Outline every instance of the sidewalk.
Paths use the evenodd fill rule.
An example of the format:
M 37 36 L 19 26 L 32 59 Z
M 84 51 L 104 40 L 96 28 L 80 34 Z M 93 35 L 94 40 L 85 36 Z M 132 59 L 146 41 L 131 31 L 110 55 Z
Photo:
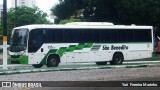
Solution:
M 144 61 L 137 62 L 133 61 L 135 62 L 124 62 L 124 64 L 120 65 L 108 65 L 110 64 L 104 65 L 97 65 L 94 63 L 80 63 L 76 64 L 72 63 L 68 64 L 60 64 L 59 67 L 47 68 L 45 65 L 41 68 L 34 68 L 30 65 L 8 65 L 8 70 L 4 70 L 2 69 L 2 65 L 0 65 L 0 75 L 13 74 L 27 73 L 38 72 L 54 71 L 62 71 L 77 70 L 82 70 L 97 69 L 102 69 L 117 68 L 128 68 L 143 67 L 157 67 L 155 66 L 159 67 L 160 65 L 160 61 L 156 60 L 157 61 L 148 61 L 142 62 Z
M 3 56 L 1 52 L 0 55 L 0 64 L 2 64 L 3 60 L 2 61 Z

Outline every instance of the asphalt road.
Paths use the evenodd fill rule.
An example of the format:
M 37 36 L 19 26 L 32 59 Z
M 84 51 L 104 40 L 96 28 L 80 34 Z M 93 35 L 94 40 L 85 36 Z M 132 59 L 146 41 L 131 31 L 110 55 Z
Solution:
M 0 81 L 122 81 L 120 80 L 127 81 L 135 81 L 139 80 L 150 81 L 160 81 L 160 67 L 143 67 L 141 68 L 118 68 L 100 69 L 86 70 L 82 70 L 64 71 L 56 71 L 44 72 L 26 73 L 21 74 L 5 75 L 0 75 Z
M 153 67 L 146 67 L 128 68 L 114 68 L 100 69 L 82 70 L 61 71 L 40 72 L 35 72 L 18 74 L 4 75 L 0 75 L 0 81 L 145 81 L 160 81 L 160 68 L 159 66 L 155 66 Z M 160 90 L 160 88 L 156 87 L 142 87 L 144 88 L 136 87 L 114 87 L 47 87 L 43 88 L 0 88 L 2 90 Z
M 160 81 L 160 67 L 143 67 L 139 68 L 117 68 L 101 69 L 85 70 L 81 70 L 63 71 L 56 71 L 44 72 L 26 73 L 20 74 L 4 75 L 0 75 L 0 81 L 130 81 L 128 82 L 133 81 Z M 126 88 L 122 87 L 48 87 L 44 88 L 13 88 L 9 90 L 138 90 L 160 90 L 160 88 L 156 87 L 124 87 Z M 2 90 L 8 90 L 8 88 L 2 88 Z

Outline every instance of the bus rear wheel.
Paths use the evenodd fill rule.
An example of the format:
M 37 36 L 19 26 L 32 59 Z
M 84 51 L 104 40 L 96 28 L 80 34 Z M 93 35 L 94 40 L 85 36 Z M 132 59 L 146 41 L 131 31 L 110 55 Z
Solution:
M 46 63 L 47 67 L 58 67 L 59 63 L 59 58 L 58 57 L 54 55 L 50 55 L 47 60 L 47 65 Z
M 124 59 L 124 58 L 122 53 L 115 53 L 113 56 L 112 61 L 109 63 L 112 65 L 118 65 L 123 63 Z
M 97 65 L 106 65 L 108 63 L 106 62 L 96 62 Z
M 44 65 L 42 64 L 33 64 L 32 66 L 35 68 L 40 68 Z

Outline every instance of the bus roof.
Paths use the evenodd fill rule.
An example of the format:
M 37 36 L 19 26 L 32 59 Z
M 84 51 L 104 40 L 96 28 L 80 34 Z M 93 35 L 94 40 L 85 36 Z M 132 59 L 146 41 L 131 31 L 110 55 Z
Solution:
M 53 29 L 53 28 L 56 29 L 62 29 L 60 28 L 67 29 L 151 29 L 154 27 L 150 26 L 143 26 L 129 25 L 70 25 L 72 24 L 62 25 L 48 24 L 34 24 L 32 25 L 27 25 L 14 28 L 15 29 L 29 29 L 30 30 L 35 29 L 39 28 L 38 29 L 42 28 Z
M 68 25 L 74 25 L 87 26 L 109 26 L 109 25 L 113 26 L 114 24 L 110 22 L 73 22 L 65 24 Z

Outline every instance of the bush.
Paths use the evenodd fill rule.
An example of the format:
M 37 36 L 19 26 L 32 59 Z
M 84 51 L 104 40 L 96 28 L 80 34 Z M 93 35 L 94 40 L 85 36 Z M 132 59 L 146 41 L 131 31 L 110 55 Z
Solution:
M 71 18 L 69 19 L 62 20 L 61 19 L 60 24 L 64 24 L 74 22 L 81 22 L 81 20 L 79 19 Z

